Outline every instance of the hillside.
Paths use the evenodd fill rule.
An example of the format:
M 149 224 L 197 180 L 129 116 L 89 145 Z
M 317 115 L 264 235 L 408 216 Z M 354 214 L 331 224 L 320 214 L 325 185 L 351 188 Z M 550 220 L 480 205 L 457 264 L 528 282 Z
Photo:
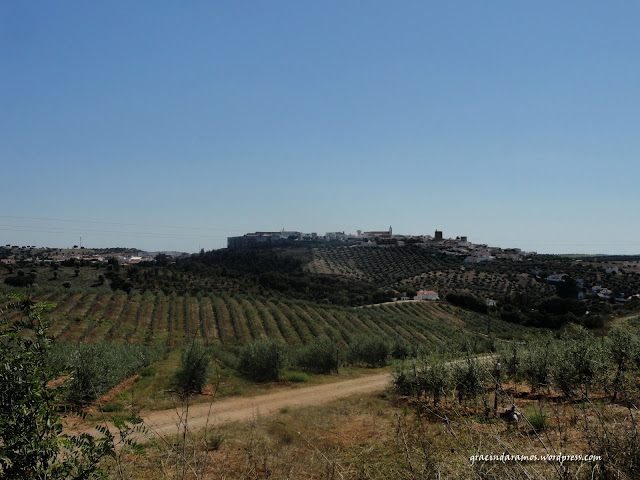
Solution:
M 48 314 L 53 323 L 50 332 L 58 341 L 72 342 L 79 341 L 88 342 L 111 341 L 146 344 L 165 344 L 169 346 L 180 346 L 195 338 L 206 345 L 236 345 L 260 338 L 274 338 L 290 345 L 305 344 L 318 336 L 328 336 L 338 345 L 347 346 L 353 337 L 359 335 L 374 335 L 390 339 L 401 339 L 410 344 L 423 344 L 435 347 L 442 343 L 454 343 L 461 347 L 477 338 L 479 342 L 487 332 L 489 319 L 491 332 L 499 337 L 508 338 L 522 335 L 525 331 L 523 327 L 447 305 L 427 302 L 390 304 L 365 308 L 341 307 L 301 301 L 288 301 L 242 296 L 183 296 L 146 293 L 103 292 L 90 292 L 58 290 L 34 295 L 34 300 L 55 303 L 56 307 Z M 18 312 L 6 311 L 3 315 L 17 318 Z
M 585 285 L 598 285 L 628 294 L 640 292 L 640 259 L 633 257 L 588 257 L 584 258 L 552 255 L 538 255 L 516 258 L 498 258 L 492 261 L 470 264 L 464 262 L 464 256 L 447 255 L 438 249 L 409 245 L 402 247 L 378 248 L 362 248 L 350 246 L 333 246 L 313 249 L 313 257 L 305 266 L 306 270 L 314 274 L 353 279 L 366 282 L 382 289 L 404 290 L 433 289 L 443 296 L 451 292 L 465 291 L 475 295 L 507 301 L 510 297 L 525 296 L 533 303 L 556 293 L 555 287 L 543 281 L 545 277 L 554 273 L 565 273 L 574 278 L 584 280 Z M 621 266 L 622 271 L 615 275 L 606 275 L 606 267 Z

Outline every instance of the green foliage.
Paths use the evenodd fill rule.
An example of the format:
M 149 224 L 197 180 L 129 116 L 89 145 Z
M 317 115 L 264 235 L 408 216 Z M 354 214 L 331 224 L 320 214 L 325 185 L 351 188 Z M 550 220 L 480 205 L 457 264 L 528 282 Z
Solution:
M 54 344 L 48 357 L 51 367 L 59 374 L 70 372 L 71 377 L 67 399 L 72 403 L 79 405 L 86 405 L 140 369 L 159 359 L 165 351 L 165 346 L 144 346 L 136 344 L 122 344 L 106 342 L 92 344 L 80 343 L 75 344 L 67 343 Z
M 454 372 L 457 372 L 455 364 L 446 362 L 440 357 L 426 357 L 421 359 L 415 359 L 399 368 L 394 373 L 393 385 L 396 391 L 403 395 L 412 396 L 419 400 L 423 398 L 431 399 L 435 407 L 439 404 L 441 397 L 450 393 L 455 384 L 456 379 L 460 380 L 464 375 L 454 378 Z M 477 376 L 479 369 L 478 365 L 472 363 L 472 373 Z M 473 384 L 472 389 L 481 390 L 484 385 L 477 385 Z M 476 382 L 484 382 L 483 378 L 479 375 Z M 467 388 L 466 384 L 459 388 Z M 459 364 L 463 366 L 467 364 Z
M 446 295 L 446 300 L 450 303 L 457 306 L 480 313 L 487 313 L 487 307 L 486 302 L 479 298 L 469 294 L 461 293 L 451 293 Z
M 185 349 L 182 355 L 180 368 L 175 375 L 175 381 L 177 390 L 182 397 L 186 397 L 194 393 L 201 393 L 207 381 L 210 371 L 210 353 L 198 342 L 192 341 Z
M 307 374 L 299 372 L 289 372 L 285 374 L 284 379 L 289 382 L 298 383 L 304 383 L 308 382 L 310 378 Z
M 0 325 L 0 429 L 0 476 L 10 479 L 95 479 L 105 477 L 99 466 L 100 459 L 109 456 L 115 456 L 113 437 L 96 440 L 88 434 L 73 436 L 62 434 L 62 425 L 59 411 L 61 390 L 47 386 L 55 377 L 47 362 L 47 353 L 51 346 L 51 341 L 47 334 L 48 325 L 41 315 L 49 307 L 45 303 L 35 304 L 25 297 L 19 297 L 15 306 L 23 311 L 28 318 L 8 324 L 4 319 Z M 26 328 L 34 333 L 28 338 L 21 333 Z
M 551 372 L 552 366 L 556 361 L 556 351 L 555 346 L 550 338 L 544 340 L 533 342 L 529 345 L 528 350 L 524 358 L 522 373 L 524 378 L 528 383 L 533 391 L 543 388 L 549 388 L 551 383 Z
M 245 375 L 257 381 L 277 381 L 282 375 L 288 364 L 288 358 L 286 347 L 281 343 L 271 340 L 259 340 L 245 344 L 240 350 L 238 362 L 238 370 Z
M 225 438 L 225 436 L 219 433 L 214 432 L 209 434 L 206 438 L 206 443 L 209 450 L 216 451 L 220 448 Z
M 469 357 L 462 361 L 458 361 L 453 364 L 453 380 L 460 404 L 465 399 L 473 399 L 483 391 L 487 383 L 488 377 L 487 367 L 477 359 Z
M 559 297 L 564 298 L 570 298 L 575 299 L 579 293 L 579 289 L 577 283 L 574 279 L 569 276 L 565 276 L 563 281 L 555 283 L 556 291 Z
M 119 412 L 123 411 L 124 408 L 122 404 L 118 402 L 114 402 L 112 403 L 106 403 L 108 404 L 101 405 L 100 409 L 101 411 L 106 413 L 115 412 Z
M 526 413 L 526 417 L 533 429 L 539 432 L 543 431 L 547 429 L 549 425 L 547 412 L 541 408 L 530 408 Z
M 390 346 L 384 337 L 376 336 L 367 336 L 361 335 L 353 338 L 349 346 L 348 359 L 351 364 L 364 364 L 371 367 L 380 367 L 386 365 L 390 352 Z
M 396 338 L 391 345 L 391 349 L 390 353 L 392 358 L 397 359 L 403 360 L 412 355 L 413 353 L 413 349 L 411 345 L 407 342 L 400 338 Z
M 637 329 L 626 325 L 618 324 L 611 331 L 608 336 L 607 349 L 612 361 L 615 372 L 614 377 L 611 383 L 614 391 L 613 399 L 615 400 L 618 393 L 624 391 L 629 383 L 627 372 L 640 362 L 640 340 Z
M 4 279 L 4 284 L 14 287 L 26 287 L 30 286 L 33 282 L 34 278 L 30 276 L 26 275 L 19 275 L 17 276 L 9 276 Z
M 572 396 L 579 390 L 587 398 L 591 386 L 598 381 L 604 381 L 606 368 L 605 354 L 602 343 L 595 339 L 588 331 L 580 327 L 577 331 L 577 338 L 564 337 L 555 362 L 553 371 L 555 382 L 565 395 Z
M 299 348 L 296 354 L 296 365 L 306 371 L 325 374 L 338 371 L 338 351 L 333 341 L 326 337 L 320 337 L 312 341 L 309 345 Z
M 119 274 L 118 270 L 112 270 L 107 272 L 105 276 L 111 281 L 110 285 L 113 290 L 122 290 L 127 293 L 130 293 L 133 288 L 133 284 L 128 280 L 124 278 Z
M 500 352 L 499 359 L 501 366 L 501 370 L 511 379 L 515 382 L 517 380 L 521 370 L 521 361 L 522 353 L 513 341 L 508 347 L 508 348 Z

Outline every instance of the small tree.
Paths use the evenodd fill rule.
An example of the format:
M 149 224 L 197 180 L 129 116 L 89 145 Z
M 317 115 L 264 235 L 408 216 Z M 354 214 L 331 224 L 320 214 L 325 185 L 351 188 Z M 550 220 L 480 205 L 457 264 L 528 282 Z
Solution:
M 603 347 L 582 327 L 577 327 L 578 336 L 576 339 L 564 338 L 561 349 L 556 357 L 553 370 L 555 382 L 566 396 L 571 397 L 578 389 L 587 398 L 590 387 L 598 380 L 604 379 L 606 367 Z
M 338 371 L 338 350 L 332 340 L 327 337 L 323 337 L 313 340 L 310 344 L 299 349 L 296 356 L 296 364 L 304 370 L 316 373 L 329 373 Z
M 380 367 L 386 365 L 390 352 L 390 346 L 383 337 L 376 336 L 358 336 L 353 339 L 349 347 L 349 351 L 348 355 L 349 361 L 353 364 L 363 363 L 372 367 Z
M 239 355 L 238 366 L 238 370 L 249 377 L 259 381 L 276 381 L 280 378 L 288 364 L 288 356 L 284 345 L 272 340 L 259 340 L 248 343 L 242 347 Z
M 638 339 L 637 332 L 628 328 L 630 327 L 617 324 L 609 334 L 608 341 L 608 352 L 613 362 L 615 370 L 615 376 L 612 382 L 612 386 L 614 392 L 612 401 L 615 401 L 618 393 L 625 390 L 627 383 L 626 374 L 628 370 L 632 368 L 634 364 L 640 356 L 640 346 Z
M 551 380 L 551 375 L 552 365 L 555 360 L 556 351 L 550 338 L 542 341 L 533 342 L 530 346 L 525 361 L 523 361 L 523 366 L 522 373 L 524 378 L 534 392 L 541 388 L 550 388 Z
M 198 342 L 192 341 L 182 354 L 181 367 L 175 374 L 176 387 L 179 393 L 182 397 L 186 397 L 195 393 L 201 393 L 207 381 L 210 371 L 210 356 L 204 347 Z
M 470 357 L 463 361 L 455 363 L 453 370 L 453 379 L 458 398 L 459 403 L 462 403 L 463 399 L 469 399 L 476 398 L 485 388 L 487 381 L 487 371 L 484 365 L 477 360 Z
M 424 392 L 425 396 L 431 397 L 433 401 L 433 405 L 437 406 L 442 395 L 445 395 L 451 386 L 452 377 L 451 367 L 441 359 L 432 359 L 426 361 L 422 369 L 418 373 L 418 381 L 420 389 Z

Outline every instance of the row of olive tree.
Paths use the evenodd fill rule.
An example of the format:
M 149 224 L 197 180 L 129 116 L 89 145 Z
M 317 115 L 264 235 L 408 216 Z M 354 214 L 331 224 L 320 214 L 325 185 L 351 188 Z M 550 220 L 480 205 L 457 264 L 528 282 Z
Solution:
M 351 339 L 350 345 L 344 352 L 340 351 L 338 345 L 328 337 L 320 337 L 312 340 L 309 344 L 295 348 L 283 344 L 274 340 L 265 339 L 249 342 L 236 350 L 236 356 L 227 351 L 216 350 L 216 355 L 224 357 L 224 363 L 250 378 L 259 381 L 276 381 L 281 378 L 288 367 L 292 366 L 307 372 L 323 374 L 337 373 L 339 367 L 344 364 L 359 365 L 378 367 L 386 365 L 391 357 L 402 358 L 410 354 L 410 347 L 400 341 L 390 342 L 383 337 L 373 336 L 359 336 Z
M 500 353 L 500 361 L 507 379 L 515 382 L 522 381 L 528 384 L 533 391 L 557 389 L 567 397 L 580 396 L 588 397 L 591 391 L 596 387 L 600 387 L 615 400 L 621 393 L 627 393 L 633 384 L 632 370 L 640 367 L 640 333 L 636 327 L 617 325 L 609 333 L 608 337 L 596 337 L 584 328 L 578 327 L 570 335 L 566 334 L 558 340 L 550 337 L 536 341 L 524 346 L 512 346 Z
M 464 360 L 446 362 L 442 357 L 425 357 L 411 360 L 396 371 L 394 381 L 395 388 L 399 393 L 420 398 L 431 398 L 436 405 L 443 395 L 455 394 L 460 402 L 472 398 L 504 381 L 513 382 L 515 388 L 520 381 L 528 384 L 532 391 L 544 390 L 549 393 L 553 389 L 570 398 L 577 397 L 588 398 L 594 389 L 604 390 L 615 401 L 620 394 L 627 395 L 636 387 L 633 372 L 640 367 L 640 331 L 635 328 L 619 325 L 612 329 L 607 337 L 596 337 L 584 328 L 577 326 L 571 335 L 566 334 L 560 339 L 548 337 L 522 345 L 511 344 L 490 360 L 468 358 Z
M 426 357 L 413 360 L 396 370 L 394 377 L 394 386 L 397 392 L 401 394 L 415 397 L 419 399 L 431 399 L 436 407 L 443 396 L 455 395 L 460 403 L 467 400 L 476 398 L 485 388 L 489 380 L 489 370 L 486 363 L 481 359 L 468 356 L 465 359 L 447 362 L 441 357 Z

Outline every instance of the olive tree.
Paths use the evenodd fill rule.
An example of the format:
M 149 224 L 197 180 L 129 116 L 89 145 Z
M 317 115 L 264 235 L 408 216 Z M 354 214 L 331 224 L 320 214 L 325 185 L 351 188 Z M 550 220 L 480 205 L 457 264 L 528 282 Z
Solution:
M 20 295 L 12 306 L 23 311 L 26 318 L 8 323 L 6 315 L 0 323 L 0 424 L 0 477 L 14 479 L 91 479 L 104 477 L 98 462 L 105 456 L 116 457 L 112 436 L 106 427 L 103 439 L 96 440 L 87 433 L 74 436 L 62 434 L 62 420 L 60 415 L 61 389 L 48 387 L 55 377 L 47 362 L 47 355 L 51 345 L 51 339 L 48 335 L 48 324 L 41 315 L 53 305 L 44 303 L 35 303 L 26 297 Z M 30 336 L 23 335 L 24 329 L 32 332 Z

